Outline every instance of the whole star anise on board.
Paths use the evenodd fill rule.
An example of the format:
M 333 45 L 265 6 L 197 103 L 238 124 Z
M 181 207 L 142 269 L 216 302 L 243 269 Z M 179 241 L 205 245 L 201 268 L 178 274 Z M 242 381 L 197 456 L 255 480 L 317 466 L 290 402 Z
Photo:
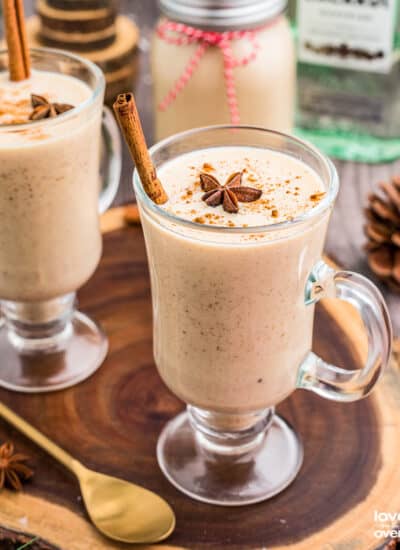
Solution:
M 18 491 L 22 489 L 22 482 L 32 477 L 33 471 L 24 463 L 30 458 L 25 455 L 20 453 L 14 453 L 14 445 L 10 442 L 5 442 L 0 447 L 0 489 L 6 486 L 14 489 Z
M 31 102 L 33 110 L 28 118 L 33 121 L 40 120 L 46 118 L 52 118 L 69 110 L 73 108 L 73 106 L 69 104 L 63 103 L 52 103 L 48 101 L 45 97 L 35 94 L 31 94 Z
M 242 186 L 242 172 L 235 172 L 229 176 L 224 185 L 220 184 L 217 178 L 207 173 L 200 173 L 200 181 L 202 189 L 205 193 L 201 198 L 208 206 L 215 207 L 222 204 L 225 211 L 229 213 L 237 213 L 239 210 L 239 202 L 252 202 L 260 198 L 262 194 L 261 190 L 247 186 Z

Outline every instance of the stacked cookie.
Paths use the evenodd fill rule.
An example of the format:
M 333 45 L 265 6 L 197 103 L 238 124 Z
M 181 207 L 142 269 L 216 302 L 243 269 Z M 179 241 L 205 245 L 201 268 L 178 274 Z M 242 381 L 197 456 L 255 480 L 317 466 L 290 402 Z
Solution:
M 117 15 L 115 0 L 38 0 L 36 7 L 38 15 L 31 18 L 28 23 L 28 30 L 31 45 L 35 47 L 44 46 L 65 49 L 85 57 L 96 63 L 102 69 L 105 74 L 107 84 L 106 93 L 106 102 L 112 102 L 117 94 L 122 91 L 132 89 L 137 70 L 137 60 L 138 30 L 135 24 L 128 18 Z

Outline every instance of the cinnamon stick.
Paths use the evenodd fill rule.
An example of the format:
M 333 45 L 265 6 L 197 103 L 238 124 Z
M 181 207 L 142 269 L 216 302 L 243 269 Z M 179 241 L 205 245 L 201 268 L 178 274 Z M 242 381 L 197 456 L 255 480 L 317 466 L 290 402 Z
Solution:
M 30 58 L 26 32 L 24 12 L 23 0 L 3 0 L 3 12 L 6 38 L 9 56 L 9 67 L 10 79 L 13 81 L 19 81 L 29 78 L 30 74 Z
M 147 195 L 157 204 L 164 204 L 169 199 L 160 181 L 157 176 L 155 168 L 151 160 L 146 144 L 139 116 L 137 110 L 133 94 L 131 93 L 119 94 L 113 106 L 114 110 L 132 157 L 134 161 L 144 189 Z

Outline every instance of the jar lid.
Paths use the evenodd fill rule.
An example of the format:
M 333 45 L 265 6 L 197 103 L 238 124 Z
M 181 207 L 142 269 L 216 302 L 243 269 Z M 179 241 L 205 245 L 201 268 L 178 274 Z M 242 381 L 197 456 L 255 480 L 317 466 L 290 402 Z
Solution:
M 196 27 L 226 30 L 234 30 L 246 28 L 256 27 L 281 13 L 287 7 L 287 0 L 159 0 L 159 6 L 164 15 L 173 20 Z

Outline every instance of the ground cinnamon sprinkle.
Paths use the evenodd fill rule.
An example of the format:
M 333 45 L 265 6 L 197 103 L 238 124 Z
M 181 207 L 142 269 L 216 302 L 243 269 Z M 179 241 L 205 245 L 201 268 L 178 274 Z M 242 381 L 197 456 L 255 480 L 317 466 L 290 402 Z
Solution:
M 312 209 L 325 193 L 320 193 L 325 189 L 309 184 L 307 171 L 302 175 L 294 170 L 290 171 L 285 167 L 281 170 L 272 171 L 264 166 L 264 158 L 259 163 L 256 157 L 254 161 L 248 157 L 239 160 L 235 158 L 228 162 L 211 154 L 202 154 L 197 165 L 192 164 L 184 180 L 176 183 L 177 194 L 173 200 L 183 200 L 186 216 L 195 223 L 209 225 L 231 227 L 248 227 L 252 225 L 268 225 L 292 219 L 300 212 Z M 262 191 L 263 195 L 257 200 L 241 205 L 241 212 L 250 218 L 245 220 L 241 216 L 225 215 L 220 204 L 211 204 L 209 209 L 204 210 L 203 197 L 205 193 L 200 177 L 202 173 L 208 173 L 207 177 L 225 181 L 233 169 L 242 174 L 242 185 Z
M 317 201 L 321 200 L 325 195 L 327 193 L 323 192 L 319 192 L 321 193 L 317 193 L 310 195 L 310 200 L 314 202 Z
M 245 240 L 253 241 L 253 240 L 255 241 L 263 239 L 265 236 L 265 234 L 250 234 L 246 236 Z
M 30 129 L 23 130 L 20 132 L 20 136 L 21 135 L 27 136 L 30 140 L 35 140 L 35 141 L 47 139 L 51 136 L 43 130 L 41 129 L 36 129 L 28 128 Z
M 203 171 L 207 172 L 211 172 L 215 170 L 215 168 L 209 163 L 205 162 L 202 167 Z
M 182 200 L 186 200 L 186 202 L 188 202 L 187 199 L 188 199 L 193 195 L 193 191 L 191 189 L 187 189 L 181 197 Z
M 7 122 L 8 124 L 13 125 L 23 124 L 27 122 L 27 121 L 26 117 L 24 117 L 20 116 L 22 117 L 15 117 Z M 3 115 L 7 115 L 8 113 L 0 111 L 0 117 Z

